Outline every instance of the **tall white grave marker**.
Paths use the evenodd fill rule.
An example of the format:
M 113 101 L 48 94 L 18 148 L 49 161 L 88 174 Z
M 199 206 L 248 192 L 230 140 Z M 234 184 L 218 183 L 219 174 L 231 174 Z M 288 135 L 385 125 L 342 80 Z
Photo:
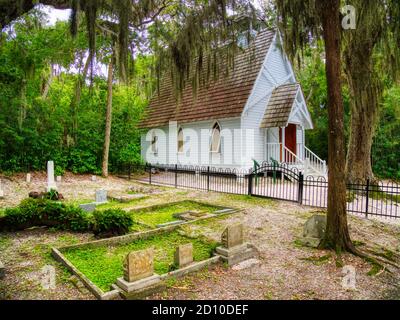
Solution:
M 57 186 L 55 182 L 54 175 L 54 162 L 52 161 L 48 161 L 47 166 L 47 179 L 48 177 L 47 190 L 48 192 L 53 189 L 53 190 L 57 190 Z
M 2 188 L 2 182 L 0 178 L 0 199 L 3 199 L 4 197 L 4 192 Z

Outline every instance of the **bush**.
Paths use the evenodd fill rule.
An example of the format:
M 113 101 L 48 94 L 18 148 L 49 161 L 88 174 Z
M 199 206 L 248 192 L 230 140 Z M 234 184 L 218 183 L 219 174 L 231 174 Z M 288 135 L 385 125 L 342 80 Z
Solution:
M 94 225 L 93 230 L 96 235 L 106 236 L 121 235 L 128 233 L 130 228 L 134 223 L 132 216 L 128 213 L 120 209 L 110 209 L 103 211 L 96 211 L 93 213 L 94 221 Z
M 52 201 L 45 199 L 27 199 L 22 201 L 18 207 L 5 210 L 4 216 L 0 224 L 0 229 L 15 230 L 21 230 L 36 226 L 42 226 L 55 227 L 62 230 L 81 231 L 86 231 L 91 229 L 91 223 L 87 214 L 79 208 L 61 203 Z

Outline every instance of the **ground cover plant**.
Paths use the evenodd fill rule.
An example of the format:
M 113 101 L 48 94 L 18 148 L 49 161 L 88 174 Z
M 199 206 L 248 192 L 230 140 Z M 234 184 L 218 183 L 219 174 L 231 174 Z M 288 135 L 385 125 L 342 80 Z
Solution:
M 123 262 L 127 254 L 133 251 L 141 250 L 149 248 L 154 248 L 155 252 L 154 268 L 156 274 L 163 274 L 175 269 L 174 262 L 174 253 L 177 246 L 192 242 L 194 248 L 193 255 L 195 261 L 201 261 L 210 258 L 217 244 L 216 242 L 203 238 L 190 238 L 178 231 L 175 231 L 170 233 L 157 235 L 146 239 L 138 239 L 128 244 L 111 246 L 106 245 L 95 248 L 80 248 L 68 249 L 63 252 L 64 256 L 73 264 L 95 284 L 104 291 L 108 291 L 117 278 L 123 276 Z
M 0 213 L 0 231 L 13 231 L 24 230 L 33 227 L 46 227 L 77 232 L 93 232 L 97 235 L 102 237 L 106 236 L 121 235 L 133 230 L 141 230 L 141 226 L 134 227 L 135 224 L 130 214 L 120 209 L 110 209 L 102 211 L 96 211 L 93 213 L 87 213 L 77 206 L 47 199 L 35 199 L 29 198 L 24 200 L 16 207 L 12 208 L 8 208 Z
M 175 214 L 183 213 L 189 211 L 193 211 L 205 213 L 212 213 L 220 209 L 219 207 L 207 204 L 190 201 L 181 201 L 183 202 L 169 204 L 162 206 L 152 207 L 146 208 L 133 212 L 133 219 L 138 222 L 152 227 L 156 227 L 157 225 L 175 221 L 177 221 L 180 219 Z

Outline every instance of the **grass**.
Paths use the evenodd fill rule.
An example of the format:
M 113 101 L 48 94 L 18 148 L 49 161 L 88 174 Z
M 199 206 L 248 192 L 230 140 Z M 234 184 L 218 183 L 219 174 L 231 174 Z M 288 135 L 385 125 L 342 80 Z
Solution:
M 121 203 L 123 202 L 114 201 L 110 201 L 104 204 L 98 205 L 95 210 L 119 209 L 123 209 L 128 207 L 132 207 L 132 204 L 135 204 L 147 199 L 148 198 L 146 195 L 146 197 L 135 199 L 130 200 L 132 201 L 126 202 Z
M 240 195 L 228 194 L 230 195 L 226 195 L 226 199 L 232 201 L 236 201 L 242 205 L 246 205 L 247 204 L 259 206 L 266 207 L 274 206 L 276 203 L 275 201 L 270 199 L 259 197 L 252 196 L 248 195 Z
M 370 191 L 369 195 L 372 199 L 377 200 L 386 201 L 390 203 L 400 203 L 400 194 L 392 194 L 381 191 Z
M 154 269 L 156 274 L 163 274 L 173 269 L 174 255 L 175 249 L 180 245 L 192 242 L 194 249 L 194 261 L 200 261 L 210 258 L 212 252 L 215 248 L 217 243 L 206 240 L 189 238 L 176 232 L 159 235 L 146 239 L 139 239 L 129 244 L 114 246 L 104 246 L 96 248 L 83 248 L 71 249 L 64 252 L 65 256 L 82 272 L 95 284 L 104 291 L 108 291 L 117 278 L 123 276 L 123 262 L 127 254 L 133 251 L 141 250 L 153 247 L 155 251 Z
M 317 256 L 313 256 L 305 258 L 300 258 L 300 260 L 306 261 L 310 262 L 315 265 L 318 266 L 322 265 L 326 263 L 331 259 L 332 255 L 330 254 L 322 256 L 321 257 Z
M 182 202 L 154 207 L 146 208 L 140 210 L 132 211 L 133 216 L 134 220 L 152 227 L 156 227 L 157 225 L 180 220 L 173 216 L 178 213 L 182 213 L 188 211 L 198 211 L 207 213 L 211 213 L 218 210 L 219 208 L 215 206 L 195 202 L 191 201 L 182 201 Z
M 11 239 L 5 236 L 0 236 L 0 250 L 4 250 L 9 247 L 12 243 Z

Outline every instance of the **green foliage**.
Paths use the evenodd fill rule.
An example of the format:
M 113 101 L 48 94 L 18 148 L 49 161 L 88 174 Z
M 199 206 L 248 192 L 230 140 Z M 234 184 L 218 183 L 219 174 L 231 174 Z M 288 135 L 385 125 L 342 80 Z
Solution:
M 123 276 L 123 262 L 127 254 L 131 252 L 151 248 L 155 249 L 154 270 L 156 274 L 164 274 L 170 271 L 173 265 L 175 249 L 180 245 L 186 244 L 192 242 L 194 251 L 193 252 L 194 261 L 201 261 L 210 258 L 212 252 L 216 245 L 216 242 L 210 242 L 205 240 L 188 238 L 176 231 L 169 233 L 159 235 L 145 239 L 139 239 L 127 244 L 115 246 L 103 246 L 95 248 L 80 248 L 68 250 L 62 253 L 82 272 L 95 284 L 105 291 L 108 291 L 117 278 Z
M 206 204 L 199 203 L 190 201 L 183 201 L 178 203 L 163 205 L 158 207 L 148 208 L 137 210 L 132 211 L 133 217 L 134 220 L 149 226 L 154 227 L 158 225 L 179 220 L 179 218 L 175 215 L 189 211 L 195 211 L 207 213 L 211 213 L 219 209 L 217 207 Z
M 323 57 L 323 53 L 319 47 L 312 49 L 305 49 L 302 65 L 297 68 L 297 73 L 298 79 L 301 84 L 314 124 L 314 129 L 306 131 L 306 142 L 307 146 L 323 159 L 328 159 L 328 111 L 326 107 L 327 103 L 327 88 Z M 386 90 L 380 112 L 380 120 L 376 130 L 376 134 L 372 148 L 373 168 L 374 173 L 379 177 L 384 178 L 400 179 L 400 99 L 400 86 L 395 84 L 387 83 L 387 85 L 390 89 Z M 350 113 L 348 88 L 344 86 L 343 90 L 345 109 L 345 121 L 346 139 L 349 135 Z M 379 75 L 384 79 L 386 74 Z
M 55 173 L 60 176 L 67 170 L 77 173 L 100 173 L 104 135 L 107 85 L 105 77 L 94 74 L 92 86 L 83 85 L 76 116 L 77 120 L 75 129 L 74 120 L 73 101 L 78 80 L 81 76 L 70 70 L 82 70 L 82 58 L 87 49 L 85 32 L 81 31 L 75 40 L 68 36 L 68 23 L 58 23 L 53 27 L 44 26 L 41 18 L 29 15 L 15 25 L 16 36 L 10 37 L 2 35 L 0 50 L 0 128 L 0 171 L 11 172 L 34 170 L 44 170 L 47 160 L 55 160 Z M 146 99 L 141 89 L 143 80 L 150 71 L 148 67 L 151 57 L 138 56 L 135 62 L 138 84 L 134 81 L 128 86 L 115 84 L 113 99 L 113 115 L 110 156 L 110 171 L 116 170 L 122 163 L 140 163 L 140 131 L 137 126 L 146 104 Z M 106 51 L 99 49 L 98 59 L 106 59 Z M 55 71 L 63 67 L 63 72 Z M 49 89 L 45 95 L 46 85 Z M 98 46 L 103 45 L 98 40 Z
M 96 211 L 93 213 L 94 221 L 94 225 L 93 230 L 96 235 L 102 235 L 104 234 L 109 235 L 121 235 L 129 232 L 134 223 L 132 216 L 128 213 L 120 209 L 110 209 L 102 211 Z
M 45 198 L 49 200 L 58 200 L 59 196 L 59 194 L 57 190 L 51 189 L 50 191 L 45 194 Z
M 391 178 L 399 180 L 400 178 L 400 86 L 397 85 L 386 91 L 384 98 L 384 102 L 380 112 L 380 119 L 376 134 L 372 151 L 373 165 L 375 174 L 382 178 Z
M 90 219 L 87 214 L 77 207 L 44 199 L 26 199 L 21 202 L 19 206 L 15 208 L 6 209 L 4 217 L 4 227 L 11 230 L 18 230 L 36 226 L 43 226 L 56 227 L 62 230 L 81 231 L 85 231 L 89 230 L 91 226 Z

